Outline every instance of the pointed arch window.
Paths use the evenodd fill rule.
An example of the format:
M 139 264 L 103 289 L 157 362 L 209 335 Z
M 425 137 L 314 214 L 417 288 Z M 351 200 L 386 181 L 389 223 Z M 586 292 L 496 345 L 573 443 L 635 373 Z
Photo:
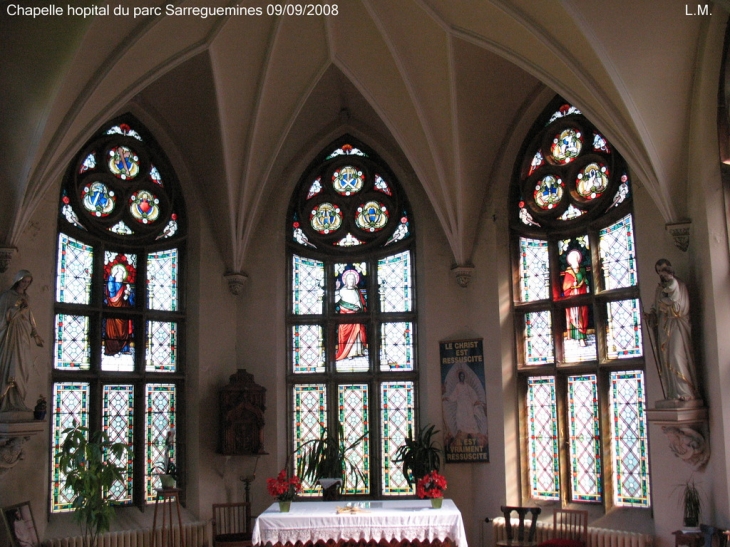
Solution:
M 510 195 L 517 366 L 521 389 L 523 449 L 527 455 L 523 469 L 523 498 L 614 506 L 649 507 L 650 500 L 643 348 L 630 176 L 624 160 L 602 134 L 579 110 L 558 97 L 542 116 L 525 142 L 522 156 L 516 166 Z
M 185 231 L 184 205 L 174 170 L 149 132 L 130 115 L 107 124 L 79 151 L 66 172 L 59 203 L 53 364 L 51 484 L 50 503 L 52 513 L 72 510 L 72 499 L 64 487 L 65 478 L 57 463 L 65 429 L 76 423 L 94 430 L 105 430 L 113 441 L 126 443 L 133 449 L 118 463 L 125 468 L 124 479 L 112 487 L 113 498 L 121 505 L 153 501 L 160 486 L 158 464 L 169 454 L 178 468 L 180 482 L 184 482 L 184 430 L 179 423 L 183 408 L 185 316 L 184 279 Z
M 286 226 L 289 269 L 287 336 L 289 342 L 287 380 L 291 413 L 290 446 L 294 452 L 306 441 L 321 437 L 325 429 L 331 435 L 343 435 L 347 445 L 364 435 L 363 440 L 351 454 L 351 461 L 362 471 L 362 477 L 347 476 L 346 495 L 392 496 L 412 494 L 399 465 L 394 462 L 394 454 L 416 422 L 417 372 L 417 319 L 415 295 L 413 218 L 407 201 L 393 172 L 374 152 L 351 137 L 344 137 L 326 148 L 310 165 L 300 180 L 291 200 Z M 315 495 L 320 487 L 307 483 L 304 495 Z

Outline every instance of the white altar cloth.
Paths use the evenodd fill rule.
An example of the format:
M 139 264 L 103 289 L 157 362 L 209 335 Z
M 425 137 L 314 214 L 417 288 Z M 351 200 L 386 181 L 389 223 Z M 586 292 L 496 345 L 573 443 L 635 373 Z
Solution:
M 349 540 L 378 541 L 382 539 L 403 541 L 450 540 L 458 547 L 468 547 L 461 513 L 451 499 L 444 499 L 442 509 L 431 509 L 430 500 L 390 500 L 355 503 L 363 506 L 366 512 L 337 514 L 337 507 L 345 507 L 346 501 L 326 502 L 320 501 L 292 502 L 290 512 L 280 513 L 277 501 L 257 517 L 252 536 L 253 545 L 284 543 Z

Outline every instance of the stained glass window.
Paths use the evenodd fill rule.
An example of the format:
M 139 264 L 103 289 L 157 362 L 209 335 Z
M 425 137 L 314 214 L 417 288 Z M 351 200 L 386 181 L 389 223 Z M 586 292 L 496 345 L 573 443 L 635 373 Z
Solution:
M 285 227 L 291 276 L 287 282 L 291 301 L 286 314 L 287 344 L 287 390 L 293 414 L 291 444 L 295 468 L 301 457 L 295 452 L 302 444 L 325 434 L 334 436 L 346 445 L 365 435 L 350 456 L 364 475 L 357 484 L 348 476 L 345 495 L 395 496 L 412 494 L 399 467 L 391 461 L 396 450 L 404 441 L 409 428 L 416 429 L 415 406 L 418 373 L 416 350 L 417 317 L 414 298 L 413 221 L 409 206 L 395 175 L 372 150 L 345 136 L 321 152 L 302 176 L 292 196 Z M 305 484 L 305 495 L 310 496 L 322 491 L 318 485 Z M 374 395 L 377 403 L 369 404 Z
M 521 301 L 527 302 L 549 298 L 549 266 L 548 245 L 547 241 L 537 240 L 525 238 L 520 238 L 520 277 Z
M 645 441 L 633 440 L 645 434 L 645 425 L 635 417 L 643 411 L 643 348 L 632 201 L 627 164 L 602 133 L 576 108 L 558 97 L 543 113 L 526 136 L 523 155 L 515 164 L 510 199 L 513 269 L 513 310 L 515 315 L 517 376 L 527 405 L 521 422 L 522 448 L 529 455 L 521 469 L 522 480 L 530 484 L 531 498 L 569 503 L 601 503 L 607 509 L 616 506 L 649 507 L 648 477 L 649 470 Z M 612 407 L 611 425 L 598 411 Z M 605 497 L 604 486 L 614 480 L 611 499 Z M 568 448 L 567 454 L 559 454 L 562 447 Z
M 369 400 L 367 384 L 347 384 L 338 386 L 339 423 L 342 424 L 345 441 L 345 445 L 349 447 L 365 435 L 355 448 L 348 453 L 348 460 L 359 469 L 363 477 L 356 473 L 350 472 L 347 478 L 347 486 L 344 493 L 349 494 L 370 494 L 370 438 L 366 435 L 369 431 Z
M 293 430 L 294 434 L 292 452 L 294 456 L 294 469 L 298 469 L 303 455 L 299 450 L 302 445 L 308 441 L 321 438 L 324 429 L 327 423 L 327 387 L 322 384 L 299 384 L 293 386 Z M 322 489 L 318 486 L 304 481 L 302 495 L 315 495 Z
M 642 371 L 611 372 L 612 452 L 615 470 L 613 476 L 616 505 L 648 507 L 650 490 L 648 460 L 647 427 L 645 411 L 646 402 L 645 398 L 644 375 Z
M 146 384 L 145 439 L 146 475 L 146 498 L 149 503 L 157 498 L 156 489 L 161 488 L 159 464 L 165 462 L 168 458 L 174 463 L 176 459 L 176 386 L 172 384 Z
M 56 301 L 64 303 L 79 304 L 90 304 L 93 261 L 93 247 L 60 232 L 59 237 L 59 247 L 57 261 Z
M 602 486 L 601 481 L 601 461 L 599 415 L 596 374 L 590 374 L 576 376 L 568 376 L 569 435 L 570 439 L 571 489 L 573 501 L 601 501 Z
M 293 369 L 295 373 L 304 373 L 325 372 L 325 356 L 323 335 L 323 331 L 321 325 L 294 325 L 292 328 Z
M 134 446 L 134 385 L 105 385 L 103 389 L 102 427 L 109 437 L 109 441 L 121 443 L 130 446 Z M 112 457 L 115 464 L 123 468 L 123 481 L 115 481 L 110 490 L 112 499 L 119 503 L 131 503 L 133 496 L 133 453 L 127 450 L 121 458 Z
M 52 456 L 54 464 L 51 474 L 51 512 L 70 510 L 70 501 L 61 488 L 62 477 L 56 465 L 65 427 L 72 425 L 74 418 L 92 432 L 105 430 L 112 441 L 128 444 L 132 450 L 116 462 L 123 468 L 123 480 L 116 482 L 110 490 L 115 501 L 121 504 L 141 504 L 155 499 L 159 468 L 169 453 L 178 468 L 178 485 L 185 486 L 185 465 L 180 442 L 185 432 L 175 432 L 177 405 L 184 391 L 184 295 L 182 289 L 183 241 L 186 235 L 185 207 L 173 168 L 153 138 L 135 119 L 127 116 L 102 128 L 76 155 L 62 184 L 58 217 L 58 244 L 56 255 L 55 318 L 53 355 Z M 133 415 L 135 407 L 145 414 Z M 165 383 L 158 383 L 162 373 Z M 169 451 L 164 445 L 169 437 Z
M 324 294 L 324 266 L 323 262 L 316 260 L 293 255 L 292 295 L 293 297 L 293 314 L 321 314 Z
M 554 362 L 554 347 L 552 335 L 552 326 L 551 315 L 549 311 L 544 311 L 525 314 L 525 361 L 527 365 L 540 365 Z
M 558 500 L 560 487 L 557 420 L 557 411 L 555 387 L 555 379 L 551 377 L 529 377 L 528 381 L 527 394 L 527 412 L 529 427 L 528 455 L 530 474 L 530 488 L 533 497 L 546 500 Z
M 632 216 L 628 215 L 617 222 L 599 231 L 599 249 L 603 274 L 604 286 L 606 290 L 635 286 L 638 282 L 635 255 Z
M 65 438 L 63 431 L 73 426 L 89 427 L 89 383 L 83 382 L 59 382 L 54 384 L 53 391 L 52 412 L 52 440 L 53 446 L 51 466 L 52 472 L 51 500 L 53 512 L 73 511 L 73 494 L 65 488 L 66 475 L 62 472 L 59 463 L 61 447 Z
M 408 486 L 402 470 L 402 464 L 394 462 L 396 449 L 404 444 L 409 431 L 413 431 L 415 426 L 414 413 L 414 387 L 412 382 L 386 382 L 381 385 L 381 396 L 380 423 L 383 444 L 381 454 L 383 481 L 382 491 L 383 495 L 402 494 L 413 494 L 413 488 Z

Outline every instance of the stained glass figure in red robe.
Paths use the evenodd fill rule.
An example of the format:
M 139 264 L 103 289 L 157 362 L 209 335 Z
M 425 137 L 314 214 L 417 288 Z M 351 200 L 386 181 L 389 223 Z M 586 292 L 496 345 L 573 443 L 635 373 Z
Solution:
M 589 289 L 587 281 L 587 276 L 585 268 L 580 265 L 583 260 L 582 254 L 578 249 L 573 249 L 567 254 L 566 259 L 568 265 L 564 272 L 563 283 L 563 296 L 568 297 L 589 293 Z M 589 322 L 589 311 L 587 306 L 578 306 L 566 308 L 566 319 L 569 338 L 579 341 L 580 346 L 586 346 L 587 333 Z
M 339 314 L 353 314 L 366 311 L 366 301 L 363 292 L 359 287 L 361 280 L 360 274 L 354 269 L 345 269 L 337 282 L 337 289 L 335 293 L 336 308 Z M 340 360 L 365 355 L 367 347 L 367 340 L 366 325 L 359 323 L 348 323 L 338 325 L 338 344 L 336 360 Z

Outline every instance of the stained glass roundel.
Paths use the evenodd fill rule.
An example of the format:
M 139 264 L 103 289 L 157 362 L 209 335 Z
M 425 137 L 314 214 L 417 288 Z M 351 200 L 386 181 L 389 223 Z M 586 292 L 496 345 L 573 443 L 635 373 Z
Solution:
M 580 154 L 583 144 L 581 132 L 568 127 L 554 137 L 551 147 L 551 156 L 555 163 L 562 165 L 566 164 L 572 161 Z
M 373 232 L 381 230 L 388 223 L 389 214 L 385 205 L 376 201 L 370 201 L 358 207 L 355 219 L 357 227 L 363 230 Z
M 534 196 L 534 201 L 541 209 L 548 210 L 553 209 L 561 200 L 564 194 L 564 185 L 563 180 L 552 175 L 547 175 L 540 180 L 535 187 Z
M 601 163 L 597 162 L 591 162 L 577 175 L 576 184 L 576 190 L 579 195 L 586 199 L 594 199 L 600 196 L 606 189 L 609 183 L 609 172 L 607 167 Z
M 114 192 L 108 188 L 106 184 L 97 181 L 84 185 L 82 192 L 82 201 L 84 208 L 96 217 L 107 217 L 114 209 L 116 200 Z
M 138 155 L 129 148 L 125 146 L 115 146 L 109 152 L 109 169 L 114 175 L 123 180 L 130 180 L 136 177 L 140 168 Z
M 146 190 L 142 190 L 133 193 L 130 199 L 130 212 L 134 219 L 143 224 L 147 224 L 156 221 L 160 215 L 159 200 L 154 194 Z
M 348 196 L 358 192 L 361 190 L 364 184 L 364 173 L 352 166 L 346 166 L 339 169 L 335 170 L 332 176 L 333 186 L 337 193 Z
M 341 210 L 336 205 L 326 202 L 318 205 L 311 211 L 310 222 L 313 229 L 322 234 L 327 234 L 336 231 L 342 225 L 342 217 Z

